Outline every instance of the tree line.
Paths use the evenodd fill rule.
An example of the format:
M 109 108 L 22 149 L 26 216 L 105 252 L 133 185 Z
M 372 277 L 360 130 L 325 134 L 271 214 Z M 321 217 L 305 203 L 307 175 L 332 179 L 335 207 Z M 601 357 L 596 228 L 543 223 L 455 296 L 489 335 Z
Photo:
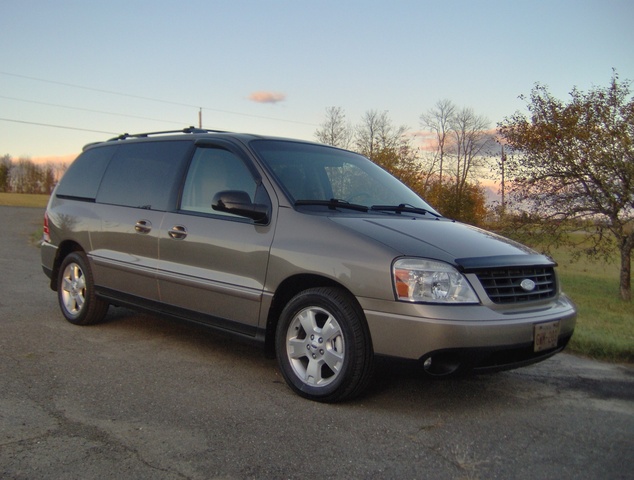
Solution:
M 68 166 L 63 163 L 57 163 L 51 162 L 44 164 L 38 164 L 27 158 L 14 159 L 8 154 L 0 158 L 0 192 L 11 193 L 46 194 L 50 194 L 61 176 Z

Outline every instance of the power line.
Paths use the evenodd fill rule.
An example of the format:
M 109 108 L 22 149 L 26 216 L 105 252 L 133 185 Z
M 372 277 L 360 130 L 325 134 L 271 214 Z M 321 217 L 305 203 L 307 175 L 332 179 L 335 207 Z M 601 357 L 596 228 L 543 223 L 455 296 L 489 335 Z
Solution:
M 97 133 L 101 133 L 114 135 L 118 135 L 120 133 L 116 132 L 104 131 L 75 127 L 43 123 L 27 121 L 18 120 L 14 119 L 0 118 L 0 121 L 4 121 L 8 122 L 24 124 L 57 128 L 64 129 Z
M 221 113 L 281 122 L 290 123 L 315 127 L 319 125 L 310 123 L 273 117 L 250 114 L 225 110 L 202 106 L 183 103 L 131 94 L 96 88 L 64 82 L 50 80 L 8 72 L 0 71 L 0 75 L 8 76 L 46 83 L 58 85 L 106 94 L 138 99 L 190 108 L 201 109 Z
M 199 108 L 198 106 L 165 100 L 142 96 L 118 92 L 90 87 L 58 81 L 50 80 L 13 73 L 0 71 L 0 74 L 3 75 L 26 79 L 46 83 L 59 85 L 74 88 L 120 96 L 145 100 L 193 108 Z
M 134 115 L 111 112 L 104 111 L 93 109 L 84 108 L 51 103 L 31 100 L 0 95 L 0 99 L 4 99 L 21 102 L 67 109 L 92 113 L 96 113 L 108 115 L 154 121 L 173 124 L 184 125 L 192 122 L 179 122 L 153 118 Z

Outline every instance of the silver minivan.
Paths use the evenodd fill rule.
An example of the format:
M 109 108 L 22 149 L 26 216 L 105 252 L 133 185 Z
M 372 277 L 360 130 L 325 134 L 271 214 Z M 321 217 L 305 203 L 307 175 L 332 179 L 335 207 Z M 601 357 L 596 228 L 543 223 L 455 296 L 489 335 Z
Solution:
M 65 173 L 52 195 L 45 214 L 42 265 L 67 321 L 83 326 L 103 321 L 110 305 L 126 306 L 183 319 L 260 343 L 277 356 L 280 369 L 291 390 L 307 398 L 329 403 L 359 395 L 372 379 L 374 357 L 380 355 L 420 361 L 424 373 L 435 376 L 509 369 L 541 361 L 564 349 L 574 331 L 576 307 L 560 290 L 553 260 L 507 238 L 445 218 L 392 176 L 360 154 L 304 141 L 187 128 L 183 131 L 123 136 L 87 146 Z

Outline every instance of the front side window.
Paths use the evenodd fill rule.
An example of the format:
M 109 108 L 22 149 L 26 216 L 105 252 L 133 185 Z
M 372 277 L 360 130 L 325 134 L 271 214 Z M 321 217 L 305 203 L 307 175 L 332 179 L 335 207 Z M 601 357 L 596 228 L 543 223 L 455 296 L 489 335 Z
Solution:
M 230 151 L 220 148 L 205 147 L 197 150 L 194 155 L 185 182 L 180 209 L 186 211 L 223 215 L 236 216 L 228 213 L 212 210 L 212 200 L 218 192 L 230 190 L 246 192 L 253 203 L 255 197 L 257 184 L 252 174 L 242 160 Z

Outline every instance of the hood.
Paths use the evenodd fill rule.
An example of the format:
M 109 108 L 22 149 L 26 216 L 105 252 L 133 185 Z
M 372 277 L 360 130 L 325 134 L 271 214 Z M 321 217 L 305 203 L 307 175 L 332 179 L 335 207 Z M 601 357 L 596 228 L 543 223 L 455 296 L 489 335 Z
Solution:
M 503 266 L 536 265 L 555 265 L 552 260 L 519 243 L 493 233 L 474 227 L 447 219 L 431 219 L 406 216 L 375 216 L 369 217 L 331 216 L 331 220 L 339 224 L 385 245 L 405 256 L 410 256 L 436 259 L 458 266 L 464 271 Z

